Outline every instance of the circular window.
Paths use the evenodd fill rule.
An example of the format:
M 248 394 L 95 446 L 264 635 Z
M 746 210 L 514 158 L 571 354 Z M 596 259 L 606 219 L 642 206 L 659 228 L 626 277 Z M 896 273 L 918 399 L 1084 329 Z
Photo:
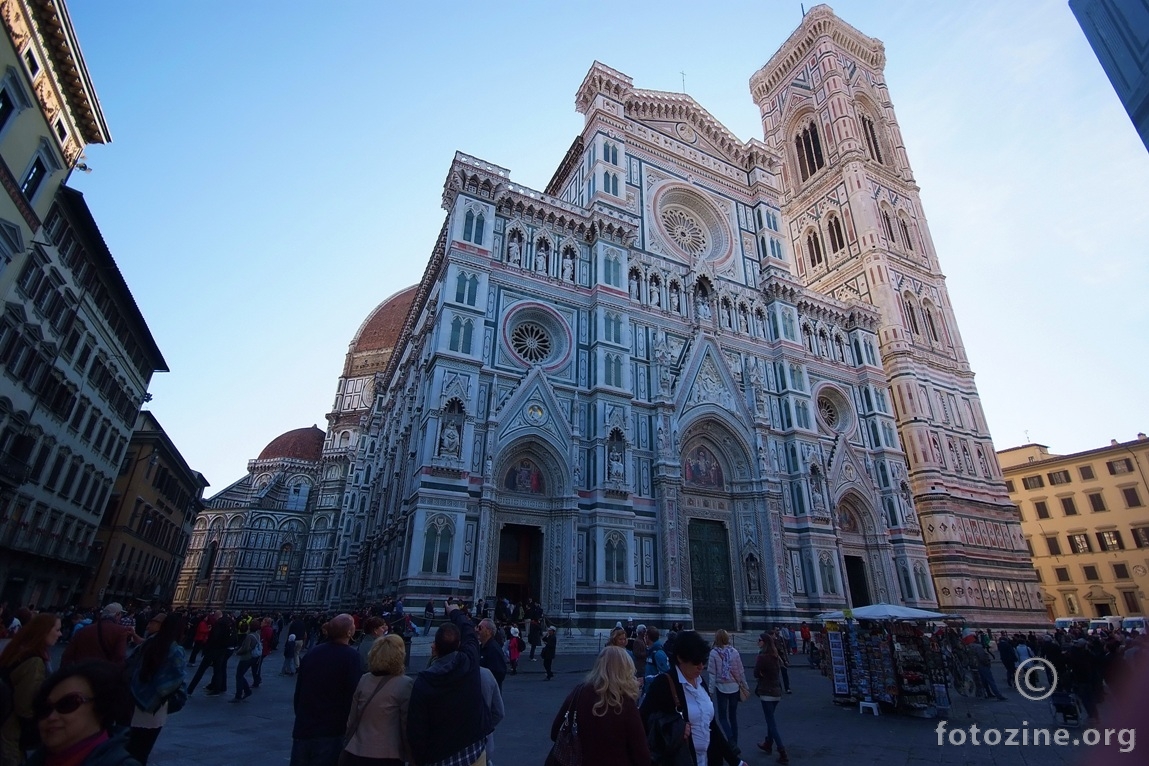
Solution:
M 666 207 L 661 212 L 662 223 L 672 241 L 684 251 L 693 257 L 699 257 L 708 250 L 708 238 L 706 232 L 696 218 L 687 210 L 677 207 Z
M 853 429 L 855 420 L 852 408 L 845 394 L 831 386 L 823 386 L 816 394 L 815 399 L 818 419 L 823 426 L 830 431 L 841 433 L 848 433 Z
M 525 322 L 515 327 L 511 333 L 511 345 L 516 354 L 532 364 L 541 362 L 550 356 L 553 346 L 551 337 L 545 328 L 535 322 Z
M 573 342 L 570 331 L 563 319 L 548 307 L 532 302 L 524 302 L 511 310 L 506 317 L 502 332 L 502 343 L 508 354 L 529 366 L 540 365 L 549 371 L 556 369 L 569 360 L 569 355 Z
M 673 184 L 657 192 L 654 204 L 655 219 L 668 244 L 691 260 L 706 260 L 722 262 L 728 259 L 732 252 L 732 236 L 729 223 L 712 201 L 691 187 Z
M 838 411 L 833 402 L 828 397 L 822 396 L 817 399 L 818 410 L 826 424 L 832 428 L 836 428 L 839 423 L 839 416 Z

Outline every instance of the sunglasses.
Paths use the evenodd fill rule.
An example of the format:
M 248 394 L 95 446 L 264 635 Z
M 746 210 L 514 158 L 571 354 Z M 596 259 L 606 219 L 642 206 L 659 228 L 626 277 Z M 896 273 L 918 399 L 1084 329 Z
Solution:
M 53 711 L 61 715 L 65 715 L 73 713 L 79 709 L 83 705 L 94 701 L 93 698 L 87 697 L 77 692 L 68 694 L 54 702 L 47 702 L 41 706 L 37 707 L 34 712 L 36 720 L 41 720 L 48 717 Z

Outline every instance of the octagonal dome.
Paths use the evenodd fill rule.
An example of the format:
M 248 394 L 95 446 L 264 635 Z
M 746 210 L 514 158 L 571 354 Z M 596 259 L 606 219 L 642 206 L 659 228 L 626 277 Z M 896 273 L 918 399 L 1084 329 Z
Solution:
M 292 430 L 284 433 L 272 440 L 260 453 L 258 460 L 285 459 L 296 459 L 317 462 L 321 461 L 325 432 L 314 425 L 310 427 Z
M 414 285 L 392 295 L 378 305 L 362 323 L 352 341 L 345 361 L 344 376 L 357 376 L 381 371 L 385 368 L 402 331 L 407 314 L 416 296 L 418 285 Z

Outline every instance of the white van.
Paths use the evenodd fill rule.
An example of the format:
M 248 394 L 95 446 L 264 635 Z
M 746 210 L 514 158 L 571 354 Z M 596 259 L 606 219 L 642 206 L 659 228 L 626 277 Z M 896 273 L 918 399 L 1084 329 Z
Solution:
M 1125 617 L 1122 622 L 1122 627 L 1126 632 L 1137 630 L 1140 635 L 1145 635 L 1147 630 L 1147 622 L 1145 617 Z
M 1056 618 L 1054 622 L 1054 629 L 1066 630 L 1066 631 L 1073 627 L 1086 628 L 1089 626 L 1089 620 L 1081 618 L 1072 618 L 1066 617 L 1064 618 Z
M 1119 616 L 1106 616 L 1108 617 L 1097 618 L 1090 620 L 1088 626 L 1088 631 L 1091 636 L 1099 630 L 1103 630 L 1109 632 L 1122 629 L 1122 618 Z

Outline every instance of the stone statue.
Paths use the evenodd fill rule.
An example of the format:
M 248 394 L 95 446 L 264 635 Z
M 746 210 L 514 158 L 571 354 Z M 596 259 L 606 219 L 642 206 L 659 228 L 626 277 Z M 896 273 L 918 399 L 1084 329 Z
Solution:
M 511 239 L 508 245 L 508 262 L 512 265 L 517 266 L 521 266 L 521 245 L 517 240 Z
M 639 282 L 636 274 L 632 272 L 630 277 L 629 286 L 629 294 L 631 299 L 637 300 L 639 292 Z
M 622 455 L 618 448 L 612 448 L 609 454 L 608 463 L 608 479 L 612 481 L 620 482 L 625 479 L 625 472 Z
M 547 271 L 547 255 L 545 251 L 541 250 L 536 252 L 534 260 L 535 272 L 544 273 Z
M 703 295 L 699 295 L 697 309 L 698 318 L 701 320 L 706 321 L 710 320 L 712 316 L 708 300 Z
M 460 436 L 457 426 L 452 422 L 448 422 L 443 427 L 439 443 L 440 451 L 440 455 L 446 457 L 458 457 L 460 449 Z
M 652 283 L 649 290 L 650 304 L 651 306 L 656 308 L 660 307 L 660 290 L 657 283 Z
M 676 313 L 680 311 L 680 298 L 678 289 L 676 287 L 672 287 L 670 294 L 670 307 L 672 311 Z
M 572 254 L 568 251 L 563 255 L 562 266 L 562 277 L 563 281 L 574 282 L 574 262 Z

